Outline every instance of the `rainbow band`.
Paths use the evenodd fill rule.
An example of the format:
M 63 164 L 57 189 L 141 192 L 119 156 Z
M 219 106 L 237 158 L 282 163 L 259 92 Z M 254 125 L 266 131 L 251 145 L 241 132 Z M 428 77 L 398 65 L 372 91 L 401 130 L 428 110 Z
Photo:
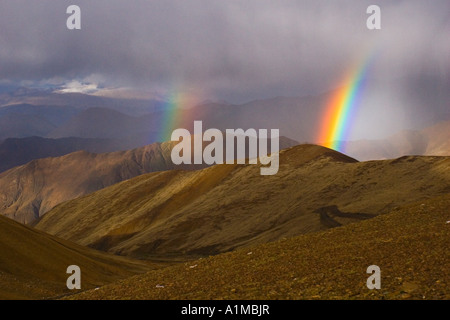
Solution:
M 161 127 L 160 125 L 158 140 L 159 142 L 170 141 L 172 132 L 177 124 L 178 120 L 179 112 L 180 96 L 176 94 L 171 94 L 168 98 L 163 110 L 163 115 L 161 121 Z
M 202 91 L 198 90 L 194 92 L 190 91 L 182 90 L 183 88 L 177 88 L 172 90 L 167 95 L 162 110 L 162 115 L 160 124 L 158 130 L 158 141 L 161 142 L 170 141 L 173 130 L 181 127 L 186 128 L 186 125 L 192 124 L 196 117 L 202 117 L 194 107 L 198 105 L 204 96 Z
M 365 86 L 367 73 L 372 61 L 371 56 L 362 64 L 360 64 L 356 71 L 352 71 L 343 81 L 343 86 L 334 93 L 325 110 L 319 135 L 317 140 L 324 146 L 341 152 L 345 152 L 345 142 L 347 141 L 354 118 L 361 100 L 362 93 Z

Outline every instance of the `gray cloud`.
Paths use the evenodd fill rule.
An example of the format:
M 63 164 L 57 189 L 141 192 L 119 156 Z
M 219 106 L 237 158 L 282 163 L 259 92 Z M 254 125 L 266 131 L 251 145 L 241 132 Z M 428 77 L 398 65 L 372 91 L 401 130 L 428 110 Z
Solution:
M 103 86 L 130 86 L 153 90 L 164 90 L 175 88 L 204 92 L 205 96 L 226 99 L 236 102 L 279 95 L 294 95 L 313 94 L 335 88 L 354 63 L 374 50 L 378 52 L 371 76 L 378 79 L 405 79 L 426 74 L 448 81 L 450 70 L 450 21 L 450 4 L 447 0 L 428 2 L 420 0 L 398 1 L 332 1 L 314 0 L 306 1 L 284 0 L 196 0 L 124 1 L 102 0 L 50 1 L 1 0 L 0 7 L 0 79 L 39 81 L 58 78 L 70 81 L 96 75 L 103 79 Z M 382 7 L 382 31 L 369 31 L 366 27 L 366 9 L 372 3 Z M 70 31 L 66 29 L 66 7 L 75 3 L 82 9 L 82 30 Z

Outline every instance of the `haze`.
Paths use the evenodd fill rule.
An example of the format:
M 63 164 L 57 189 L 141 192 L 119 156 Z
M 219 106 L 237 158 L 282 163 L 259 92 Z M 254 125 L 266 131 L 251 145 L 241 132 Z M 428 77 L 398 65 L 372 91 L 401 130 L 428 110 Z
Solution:
M 234 103 L 279 96 L 295 96 L 316 95 L 337 88 L 356 62 L 375 52 L 376 56 L 368 80 L 368 93 L 359 113 L 352 138 L 377 138 L 417 125 L 448 112 L 448 90 L 450 82 L 450 39 L 450 3 L 446 0 L 429 3 L 422 1 L 375 1 L 382 9 L 382 30 L 373 31 L 366 29 L 366 9 L 374 1 L 284 1 L 248 0 L 132 1 L 48 1 L 3 0 L 0 5 L 0 85 L 14 84 L 57 89 L 61 92 L 83 92 L 93 94 L 128 88 L 147 92 L 152 96 L 164 99 L 175 92 L 194 96 L 199 102 L 204 99 L 223 100 Z M 82 14 L 82 30 L 70 31 L 66 28 L 66 7 L 71 4 L 80 5 Z M 433 88 L 426 95 L 422 93 L 423 88 Z

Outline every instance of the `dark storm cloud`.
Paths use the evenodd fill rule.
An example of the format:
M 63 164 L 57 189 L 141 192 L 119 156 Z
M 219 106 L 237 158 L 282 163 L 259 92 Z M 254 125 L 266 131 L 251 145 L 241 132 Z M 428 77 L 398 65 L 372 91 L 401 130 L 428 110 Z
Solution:
M 413 74 L 424 73 L 448 79 L 450 67 L 449 51 L 450 7 L 448 0 L 426 2 L 421 0 L 399 1 L 345 1 L 221 0 L 99 1 L 1 0 L 0 8 L 0 79 L 43 81 L 83 79 L 89 76 L 100 79 L 104 86 L 131 86 L 157 90 L 179 87 L 204 90 L 209 95 L 235 101 L 279 95 L 297 95 L 326 91 L 336 86 L 352 64 L 372 50 L 377 50 L 376 69 L 372 76 L 405 79 Z M 82 30 L 69 32 L 66 27 L 66 7 L 71 4 L 80 5 L 82 13 Z M 382 31 L 369 31 L 366 27 L 366 9 L 372 3 L 382 7 Z

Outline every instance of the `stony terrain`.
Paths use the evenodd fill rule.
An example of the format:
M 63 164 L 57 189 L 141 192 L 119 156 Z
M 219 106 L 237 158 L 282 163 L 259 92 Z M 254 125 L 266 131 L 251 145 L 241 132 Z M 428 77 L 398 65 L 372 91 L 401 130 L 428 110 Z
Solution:
M 450 267 L 448 244 L 450 237 L 450 195 L 417 202 L 376 218 L 325 231 L 282 240 L 272 243 L 254 246 L 153 271 L 92 290 L 68 297 L 70 299 L 421 299 L 449 299 Z M 366 287 L 367 267 L 374 264 L 381 268 L 381 290 L 370 290 Z

